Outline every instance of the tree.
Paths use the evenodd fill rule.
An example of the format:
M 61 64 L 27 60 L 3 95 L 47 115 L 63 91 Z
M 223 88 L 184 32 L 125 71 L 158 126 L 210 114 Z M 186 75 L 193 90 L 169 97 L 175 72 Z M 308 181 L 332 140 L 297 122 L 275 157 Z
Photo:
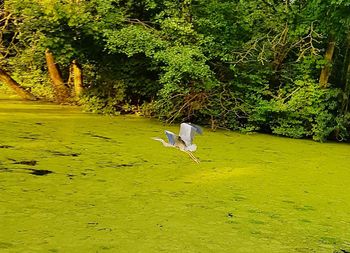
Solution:
M 47 49 L 45 53 L 48 69 L 52 82 L 54 88 L 55 94 L 57 101 L 61 103 L 66 101 L 69 97 L 69 91 L 64 82 L 62 78 L 59 70 L 56 64 L 53 56 L 51 52 Z
M 0 81 L 2 82 L 15 92 L 17 95 L 24 99 L 29 100 L 37 100 L 37 98 L 29 92 L 22 87 L 21 87 L 7 72 L 0 68 Z

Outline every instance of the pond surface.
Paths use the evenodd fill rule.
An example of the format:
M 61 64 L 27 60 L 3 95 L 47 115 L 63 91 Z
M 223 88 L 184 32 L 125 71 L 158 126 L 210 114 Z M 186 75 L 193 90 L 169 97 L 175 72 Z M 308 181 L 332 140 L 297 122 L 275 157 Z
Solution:
M 258 134 L 247 135 L 224 131 L 212 132 L 206 128 L 204 135 L 196 137 L 195 142 L 198 146 L 196 155 L 202 162 L 195 164 L 186 154 L 171 148 L 166 148 L 150 137 L 164 137 L 164 129 L 178 132 L 178 125 L 167 126 L 155 121 L 134 116 L 111 117 L 84 113 L 74 107 L 1 100 L 0 105 L 0 252 L 236 252 L 350 252 L 350 145 L 331 143 L 321 144 L 306 140 L 298 140 Z

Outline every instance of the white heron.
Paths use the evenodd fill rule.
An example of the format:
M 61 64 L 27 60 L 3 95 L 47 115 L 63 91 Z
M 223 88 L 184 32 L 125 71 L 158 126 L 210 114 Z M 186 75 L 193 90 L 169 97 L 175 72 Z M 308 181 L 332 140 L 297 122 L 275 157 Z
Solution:
M 179 135 L 177 135 L 171 132 L 166 130 L 165 133 L 168 139 L 168 143 L 162 139 L 157 137 L 152 139 L 162 142 L 162 144 L 166 147 L 174 147 L 186 153 L 197 163 L 199 163 L 199 160 L 191 153 L 193 152 L 197 149 L 197 145 L 192 143 L 195 135 L 196 133 L 200 134 L 204 133 L 200 127 L 190 123 L 182 123 L 181 122 Z

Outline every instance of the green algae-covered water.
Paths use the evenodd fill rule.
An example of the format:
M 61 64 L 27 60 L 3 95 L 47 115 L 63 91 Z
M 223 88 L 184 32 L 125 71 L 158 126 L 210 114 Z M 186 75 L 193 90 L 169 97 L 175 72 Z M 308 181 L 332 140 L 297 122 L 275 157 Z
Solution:
M 112 117 L 83 113 L 78 108 L 7 100 L 1 100 L 0 105 L 0 252 L 238 252 L 350 252 L 350 145 L 330 143 L 322 144 L 306 140 L 297 140 L 257 134 L 247 135 L 224 131 L 213 132 L 206 130 L 204 136 L 196 136 L 195 143 L 199 146 L 196 155 L 202 162 L 196 165 L 186 154 L 174 149 L 165 148 L 150 137 L 163 137 L 165 129 L 176 132 L 179 126 L 165 126 L 158 122 L 133 116 L 123 117 Z

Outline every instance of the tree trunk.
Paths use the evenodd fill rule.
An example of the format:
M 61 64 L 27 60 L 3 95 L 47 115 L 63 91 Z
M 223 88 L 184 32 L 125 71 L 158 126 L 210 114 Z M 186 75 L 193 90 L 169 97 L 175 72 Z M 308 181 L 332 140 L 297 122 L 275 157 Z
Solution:
M 72 63 L 73 71 L 74 85 L 75 97 L 78 98 L 82 93 L 84 88 L 83 87 L 83 83 L 82 70 L 80 66 L 79 65 L 75 59 Z
M 342 71 L 341 72 L 342 74 L 341 79 L 341 83 L 345 85 L 347 81 L 348 70 L 348 66 L 350 63 L 350 30 L 347 35 L 345 50 L 344 56 L 343 67 Z
M 73 62 L 69 67 L 69 75 L 67 84 L 69 89 L 72 90 L 74 86 L 74 79 L 73 66 Z
M 47 49 L 45 52 L 46 59 L 49 73 L 50 77 L 52 81 L 55 94 L 57 102 L 61 103 L 66 101 L 69 97 L 69 91 L 65 85 L 61 76 L 58 68 L 54 60 L 53 54 Z
M 343 112 L 344 114 L 348 112 L 349 103 L 350 91 L 350 63 L 349 61 L 347 71 L 347 75 L 346 79 L 344 95 L 343 104 Z
M 28 100 L 37 100 L 37 98 L 32 94 L 26 90 L 21 86 L 8 74 L 4 71 L 5 70 L 0 69 L 0 81 L 7 85 L 10 88 L 18 95 L 22 98 Z
M 345 87 L 344 88 L 343 98 L 342 107 L 342 111 L 344 114 L 348 112 L 349 103 L 350 91 L 350 32 L 348 32 L 347 40 L 347 44 L 345 54 L 344 63 L 344 67 L 342 73 L 342 80 L 341 80 Z
M 335 47 L 335 42 L 333 37 L 331 36 L 325 55 L 326 65 L 322 68 L 319 80 L 320 87 L 325 88 L 327 87 L 328 80 L 331 74 L 331 67 L 333 56 L 334 51 Z
M 186 22 L 191 23 L 192 23 L 192 15 L 191 10 L 192 0 L 182 0 L 181 7 L 181 12 L 182 16 Z

